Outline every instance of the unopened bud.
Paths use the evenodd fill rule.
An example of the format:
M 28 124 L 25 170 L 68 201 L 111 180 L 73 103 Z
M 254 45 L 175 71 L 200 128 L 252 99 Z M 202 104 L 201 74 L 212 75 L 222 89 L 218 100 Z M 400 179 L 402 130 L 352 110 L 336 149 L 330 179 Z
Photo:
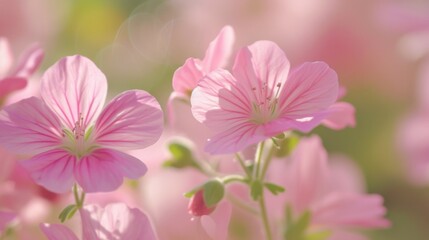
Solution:
M 215 210 L 216 206 L 208 207 L 207 206 L 204 200 L 204 191 L 205 190 L 201 189 L 194 194 L 189 203 L 188 208 L 189 213 L 193 215 L 194 216 L 199 216 L 208 215 L 212 213 Z

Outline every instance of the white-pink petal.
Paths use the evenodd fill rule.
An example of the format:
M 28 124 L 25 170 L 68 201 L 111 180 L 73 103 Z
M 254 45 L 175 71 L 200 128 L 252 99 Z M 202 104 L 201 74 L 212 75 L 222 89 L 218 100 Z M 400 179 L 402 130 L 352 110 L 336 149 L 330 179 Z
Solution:
M 40 227 L 43 232 L 47 238 L 49 240 L 79 240 L 76 236 L 70 229 L 65 226 L 58 224 L 50 224 L 44 223 L 46 224 L 41 224 Z
M 65 193 L 70 191 L 75 181 L 73 174 L 77 160 L 75 156 L 71 155 L 70 153 L 65 150 L 61 149 L 56 149 L 44 152 L 35 156 L 30 159 L 21 161 L 21 165 L 27 170 L 34 181 L 38 184 L 44 187 L 50 191 L 58 193 Z
M 282 116 L 298 119 L 303 118 L 310 117 L 314 114 L 325 110 L 337 100 L 339 87 L 337 74 L 324 62 L 307 62 L 297 67 L 292 70 L 280 95 L 279 103 L 281 108 Z
M 120 240 L 124 239 L 147 240 L 156 240 L 157 238 L 155 233 L 147 216 L 138 209 L 136 208 L 130 208 L 122 203 L 108 204 L 104 209 L 96 205 L 85 206 L 83 210 L 80 211 L 82 220 L 83 234 L 83 240 Z
M 46 103 L 59 117 L 64 125 L 71 130 L 75 127 L 75 123 L 82 117 L 85 128 L 95 120 L 101 111 L 104 104 L 107 92 L 107 81 L 104 75 L 92 61 L 82 56 L 77 55 L 63 58 L 48 69 L 42 77 L 41 88 L 42 98 Z
M 235 34 L 233 28 L 230 26 L 224 26 L 214 40 L 210 43 L 208 48 L 206 51 L 205 56 L 201 64 L 205 73 L 208 73 L 218 68 L 222 68 L 226 66 L 229 58 L 232 53 L 232 50 L 235 39 Z
M 174 73 L 172 82 L 173 88 L 175 92 L 179 92 L 188 96 L 197 85 L 199 80 L 206 74 L 202 72 L 201 60 L 194 58 L 188 58 L 185 62 L 183 66 L 179 67 Z
M 0 38 L 0 80 L 7 75 L 11 68 L 13 63 L 13 57 L 8 40 L 5 38 Z
M 89 193 L 96 192 L 106 192 L 115 190 L 122 184 L 124 177 L 136 179 L 144 175 L 147 170 L 145 164 L 138 159 L 130 155 L 111 149 L 105 149 L 101 148 L 95 150 L 89 155 L 83 157 L 77 162 L 74 174 L 76 180 L 85 192 Z
M 44 52 L 40 45 L 36 43 L 34 43 L 22 54 L 18 63 L 13 73 L 9 74 L 12 76 L 22 77 L 27 78 L 30 76 L 37 70 L 41 63 L 44 57 Z
M 39 98 L 32 97 L 7 106 L 0 112 L 0 144 L 9 150 L 19 153 L 28 154 L 35 154 L 50 150 L 60 145 L 62 140 L 62 131 L 61 124 L 58 118 Z
M 94 131 L 96 144 L 97 143 L 105 147 L 109 147 L 117 149 L 137 149 L 146 147 L 156 142 L 159 138 L 163 129 L 163 113 L 159 104 L 153 96 L 142 90 L 132 90 L 124 92 L 113 99 L 105 108 L 100 115 L 96 122 Z

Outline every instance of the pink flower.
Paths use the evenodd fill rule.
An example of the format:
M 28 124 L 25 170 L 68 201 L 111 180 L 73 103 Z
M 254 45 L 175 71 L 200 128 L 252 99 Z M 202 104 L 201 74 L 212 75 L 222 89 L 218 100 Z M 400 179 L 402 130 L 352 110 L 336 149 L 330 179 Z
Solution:
M 153 240 L 157 239 L 156 235 L 147 216 L 138 209 L 134 208 L 131 209 L 122 203 L 118 203 L 108 205 L 103 209 L 96 205 L 89 205 L 84 207 L 80 212 L 82 224 L 82 240 L 120 240 L 124 239 L 147 240 Z M 74 233 L 68 228 L 59 224 L 42 224 L 41 227 L 42 230 L 49 240 L 76 240 L 78 239 Z
M 163 119 L 162 111 L 156 99 L 146 92 L 141 90 L 133 90 L 124 92 L 116 96 L 103 110 L 103 106 L 107 92 L 107 83 L 104 74 L 87 58 L 80 56 L 64 57 L 46 71 L 42 78 L 41 89 L 42 99 L 33 97 L 5 107 L 0 113 L 0 144 L 11 150 L 26 154 L 36 154 L 30 159 L 22 162 L 23 166 L 29 171 L 33 179 L 39 184 L 51 191 L 59 193 L 67 192 L 76 181 L 86 192 L 112 191 L 119 187 L 125 177 L 136 179 L 146 173 L 146 166 L 138 159 L 120 151 L 124 149 L 136 149 L 145 147 L 154 143 L 159 137 L 162 131 Z
M 337 102 L 332 105 L 327 110 L 328 114 L 322 122 L 323 125 L 329 128 L 336 130 L 340 130 L 346 127 L 355 127 L 356 123 L 355 116 L 355 110 L 354 106 L 349 103 L 345 102 Z M 338 100 L 342 98 L 346 93 L 345 88 L 340 88 Z
M 14 65 L 14 61 L 8 41 L 4 38 L 0 38 L 0 99 L 4 98 L 7 95 L 14 91 L 21 89 L 25 87 L 27 83 L 27 79 L 34 73 L 39 66 L 43 58 L 44 54 L 41 48 L 37 44 L 31 45 L 23 55 L 17 65 L 13 69 L 12 66 Z
M 16 218 L 16 214 L 10 212 L 0 211 L 0 238 L 5 228 Z
M 205 150 L 211 153 L 230 153 L 239 151 L 250 145 L 254 144 L 285 131 L 295 129 L 306 132 L 317 126 L 327 113 L 327 108 L 336 101 L 338 94 L 338 82 L 336 73 L 323 62 L 317 62 L 305 63 L 294 69 L 289 73 L 290 64 L 283 52 L 275 43 L 267 41 L 260 41 L 240 50 L 236 58 L 232 73 L 222 69 L 215 70 L 202 79 L 194 90 L 191 99 L 193 116 L 217 133 L 209 140 Z
M 356 174 L 349 165 L 340 165 L 328 164 L 328 157 L 319 137 L 314 136 L 306 139 L 301 139 L 299 144 L 292 154 L 289 165 L 286 161 L 273 161 L 272 171 L 270 173 L 271 181 L 283 184 L 286 190 L 286 194 L 277 196 L 277 199 L 272 198 L 271 207 L 273 214 L 278 211 L 279 206 L 285 206 L 285 202 L 291 207 L 293 214 L 296 218 L 305 212 L 310 210 L 311 216 L 311 226 L 313 226 L 313 230 L 327 229 L 335 232 L 340 231 L 346 231 L 355 228 L 382 228 L 387 227 L 391 224 L 383 216 L 386 211 L 383 205 L 383 198 L 376 194 L 366 194 L 362 192 L 355 178 Z
M 199 80 L 212 71 L 216 69 L 225 67 L 231 54 L 234 40 L 234 32 L 233 28 L 229 26 L 224 26 L 218 35 L 209 45 L 204 58 L 202 60 L 195 58 L 189 58 L 185 61 L 184 65 L 178 68 L 174 73 L 172 81 L 174 92 L 189 96 L 194 88 L 197 86 Z

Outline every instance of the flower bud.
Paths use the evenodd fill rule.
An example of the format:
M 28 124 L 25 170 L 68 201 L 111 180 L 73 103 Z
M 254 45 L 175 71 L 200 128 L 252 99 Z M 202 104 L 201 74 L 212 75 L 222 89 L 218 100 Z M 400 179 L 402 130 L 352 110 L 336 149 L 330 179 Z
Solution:
M 199 216 L 208 215 L 212 213 L 215 210 L 216 206 L 208 207 L 205 202 L 204 199 L 204 191 L 205 190 L 201 189 L 194 194 L 189 203 L 188 208 L 189 213 L 193 215 L 194 216 Z

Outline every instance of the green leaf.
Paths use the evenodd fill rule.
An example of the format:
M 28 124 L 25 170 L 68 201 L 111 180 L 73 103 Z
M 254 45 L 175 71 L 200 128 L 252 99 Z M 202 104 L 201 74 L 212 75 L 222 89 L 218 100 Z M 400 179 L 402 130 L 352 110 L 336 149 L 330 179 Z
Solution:
M 284 187 L 281 186 L 276 184 L 267 182 L 268 183 L 264 183 L 264 186 L 274 195 L 278 195 L 278 194 L 283 192 L 285 191 Z
M 252 182 L 250 188 L 251 186 L 251 195 L 252 199 L 256 201 L 262 196 L 263 192 L 263 186 L 264 186 L 261 181 L 257 180 L 256 180 Z
M 287 228 L 285 234 L 285 239 L 290 240 L 306 240 L 306 232 L 309 226 L 311 219 L 311 214 L 308 210 L 299 217 L 297 221 L 288 223 Z
M 290 135 L 286 137 L 283 139 L 273 139 L 274 142 L 277 147 L 275 154 L 276 157 L 285 157 L 290 155 L 298 144 L 300 139 L 299 136 L 298 136 L 294 134 L 290 134 Z
M 192 189 L 192 190 L 185 193 L 184 192 L 184 197 L 188 198 L 192 198 L 190 197 L 194 196 L 194 194 L 201 188 L 194 188 L 196 189 Z
M 223 199 L 225 192 L 223 183 L 218 179 L 214 179 L 207 182 L 203 185 L 203 198 L 205 203 L 208 208 L 213 207 Z
M 192 152 L 188 147 L 181 143 L 177 142 L 173 142 L 168 145 L 168 148 L 172 156 L 172 158 L 164 162 L 163 165 L 165 167 L 169 167 L 181 169 L 181 168 L 192 167 L 199 169 L 200 168 L 195 159 Z
M 327 230 L 323 231 L 321 231 L 308 234 L 305 238 L 305 240 L 326 240 L 330 237 L 331 233 L 331 231 Z
M 76 205 L 74 204 L 70 204 L 72 205 L 68 205 L 65 209 L 63 209 L 59 216 L 59 218 L 62 223 L 66 221 L 65 220 L 72 218 L 74 214 L 75 214 L 78 209 Z

